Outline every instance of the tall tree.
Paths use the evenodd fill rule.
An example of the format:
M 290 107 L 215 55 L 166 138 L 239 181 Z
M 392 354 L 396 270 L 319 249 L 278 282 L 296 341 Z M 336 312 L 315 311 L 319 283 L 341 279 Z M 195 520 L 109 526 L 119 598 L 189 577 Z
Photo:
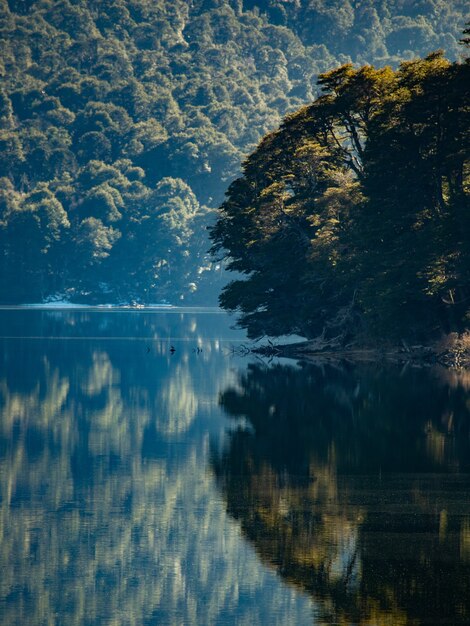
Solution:
M 230 187 L 212 235 L 215 252 L 227 255 L 230 269 L 246 274 L 246 280 L 236 279 L 223 290 L 220 301 L 224 308 L 241 311 L 240 323 L 252 337 L 293 333 L 343 344 L 355 337 L 428 337 L 441 331 L 461 330 L 468 325 L 470 275 L 469 271 L 468 142 L 469 63 L 449 63 L 439 51 L 419 60 L 402 63 L 397 71 L 387 68 L 377 70 L 370 66 L 354 69 L 349 63 L 319 76 L 323 93 L 313 104 L 288 117 L 278 131 L 266 137 L 244 165 L 244 176 Z

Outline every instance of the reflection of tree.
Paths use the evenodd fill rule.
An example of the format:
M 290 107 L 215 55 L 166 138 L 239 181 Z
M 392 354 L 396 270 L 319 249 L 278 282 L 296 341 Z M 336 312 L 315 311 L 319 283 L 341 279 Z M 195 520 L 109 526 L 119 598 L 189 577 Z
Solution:
M 195 414 L 206 420 L 217 407 L 216 386 L 231 379 L 231 361 L 218 358 L 214 344 L 204 344 L 203 354 L 193 355 L 191 342 L 186 349 L 180 343 L 174 356 L 146 352 L 146 342 L 61 342 L 11 342 L 3 345 L 4 368 L 0 377 L 0 620 L 3 626 L 26 624 L 33 626 L 47 623 L 92 624 L 112 623 L 135 624 L 183 623 L 187 624 L 232 623 L 239 597 L 253 623 L 261 623 L 264 612 L 269 612 L 269 599 L 261 593 L 263 570 L 252 556 L 240 557 L 239 533 L 227 521 L 223 504 L 214 498 L 213 477 L 204 470 L 207 454 L 207 438 L 196 430 Z M 292 607 L 292 591 L 283 589 L 284 597 L 276 600 L 287 616 Z M 183 439 L 188 445 L 170 447 L 172 437 Z M 197 399 L 204 399 L 205 419 L 194 395 L 197 388 Z M 109 324 L 119 326 L 112 314 Z
M 248 418 L 249 428 L 240 427 L 231 432 L 226 450 L 214 457 L 215 472 L 226 498 L 229 512 L 241 523 L 244 533 L 255 545 L 263 560 L 273 565 L 284 578 L 309 591 L 320 604 L 324 620 L 345 624 L 467 624 L 470 619 L 470 562 L 468 551 L 470 514 L 469 483 L 464 474 L 452 474 L 456 469 L 468 473 L 470 419 L 468 386 L 453 379 L 453 388 L 428 371 L 399 372 L 365 367 L 352 370 L 306 368 L 301 370 L 280 365 L 269 369 L 255 365 L 240 379 L 238 387 L 230 387 L 221 395 L 221 404 L 231 416 Z

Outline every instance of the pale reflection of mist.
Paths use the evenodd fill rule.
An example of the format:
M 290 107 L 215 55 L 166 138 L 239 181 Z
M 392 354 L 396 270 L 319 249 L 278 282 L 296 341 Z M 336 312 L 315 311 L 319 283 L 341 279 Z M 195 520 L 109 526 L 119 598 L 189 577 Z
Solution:
M 171 378 L 165 387 L 160 391 L 159 406 L 160 413 L 157 419 L 157 431 L 168 436 L 182 433 L 186 431 L 190 426 L 196 414 L 198 407 L 198 403 L 196 394 L 193 388 L 191 377 L 188 369 L 177 366 Z
M 9 431 L 15 423 L 23 423 L 26 427 L 29 421 L 44 428 L 51 427 L 53 422 L 64 405 L 69 393 L 70 385 L 68 377 L 61 376 L 57 370 L 51 370 L 48 361 L 44 360 L 44 367 L 48 371 L 47 386 L 43 389 L 38 382 L 31 391 L 22 393 L 10 389 L 6 380 L 0 380 L 1 417 L 2 419 L 1 430 Z
M 119 384 L 120 380 L 120 373 L 112 367 L 108 354 L 102 351 L 94 351 L 92 357 L 92 365 L 84 376 L 81 385 L 83 392 L 90 397 L 100 394 L 104 388 L 109 388 Z

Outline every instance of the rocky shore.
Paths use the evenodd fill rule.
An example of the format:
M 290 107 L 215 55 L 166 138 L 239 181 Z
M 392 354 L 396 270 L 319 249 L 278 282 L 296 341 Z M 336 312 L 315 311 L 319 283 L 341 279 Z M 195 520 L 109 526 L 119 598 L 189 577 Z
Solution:
M 425 345 L 409 345 L 403 340 L 399 346 L 357 346 L 335 347 L 327 346 L 320 348 L 316 340 L 285 344 L 278 344 L 272 343 L 254 348 L 250 351 L 256 354 L 267 357 L 290 358 L 305 361 L 335 361 L 342 360 L 355 361 L 407 363 L 421 365 L 439 365 L 450 368 L 470 369 L 470 333 L 459 334 L 452 333 L 435 342 Z

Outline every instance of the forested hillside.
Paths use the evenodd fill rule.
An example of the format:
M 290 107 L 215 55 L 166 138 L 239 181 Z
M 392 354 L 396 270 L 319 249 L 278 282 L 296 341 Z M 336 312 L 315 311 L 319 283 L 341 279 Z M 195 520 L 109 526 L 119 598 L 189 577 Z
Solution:
M 239 163 L 265 133 L 277 127 L 283 116 L 317 96 L 317 75 L 343 63 L 373 63 L 380 67 L 443 47 L 451 60 L 459 57 L 458 39 L 464 25 L 466 2 L 438 0 L 343 1 L 313 0 L 271 1 L 229 0 L 0 0 L 0 251 L 0 302 L 36 301 L 57 294 L 86 301 L 171 300 L 209 297 L 209 287 L 222 279 L 207 255 L 207 225 L 214 221 L 214 211 L 230 181 L 239 173 Z
M 241 311 L 241 323 L 252 337 L 295 333 L 320 340 L 318 345 L 344 346 L 358 341 L 407 339 L 423 341 L 450 332 L 460 333 L 470 327 L 470 61 L 450 62 L 438 51 L 422 59 L 404 62 L 395 70 L 367 65 L 357 69 L 348 63 L 319 76 L 323 94 L 312 103 L 287 117 L 280 129 L 266 136 L 244 165 L 244 175 L 231 185 L 212 234 L 215 250 L 229 257 L 229 268 L 245 274 L 246 278 L 232 281 L 222 292 L 221 303 L 227 309 Z

